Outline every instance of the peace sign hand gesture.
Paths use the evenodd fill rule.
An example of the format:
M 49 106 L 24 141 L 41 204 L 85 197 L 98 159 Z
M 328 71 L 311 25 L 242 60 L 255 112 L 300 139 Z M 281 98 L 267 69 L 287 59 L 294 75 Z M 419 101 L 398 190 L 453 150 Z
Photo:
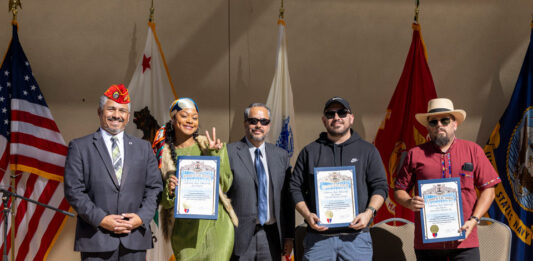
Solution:
M 208 131 L 206 129 L 206 135 L 209 142 L 209 149 L 214 150 L 218 150 L 222 149 L 223 145 L 224 144 L 220 141 L 221 140 L 216 138 L 216 130 L 214 126 L 212 129 L 212 140 L 211 138 Z

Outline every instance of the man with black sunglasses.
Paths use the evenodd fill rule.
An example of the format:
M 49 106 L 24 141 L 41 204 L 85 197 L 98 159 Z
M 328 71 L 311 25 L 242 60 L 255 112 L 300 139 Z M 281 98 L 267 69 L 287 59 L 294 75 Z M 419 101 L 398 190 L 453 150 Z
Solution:
M 417 190 L 417 181 L 420 180 L 459 177 L 461 185 L 462 208 L 464 223 L 461 229 L 467 237 L 463 240 L 424 244 L 422 238 L 420 215 L 415 214 L 415 239 L 414 246 L 417 260 L 429 260 L 433 261 L 446 260 L 480 260 L 479 246 L 477 232 L 477 225 L 480 219 L 487 211 L 495 197 L 494 186 L 501 182 L 496 172 L 480 146 L 472 142 L 456 138 L 455 132 L 458 126 L 466 119 L 466 112 L 462 110 L 455 110 L 451 100 L 443 98 L 429 100 L 427 113 L 419 113 L 415 115 L 417 121 L 427 128 L 431 140 L 409 150 L 395 182 L 395 199 L 403 206 L 417 212 L 424 207 L 424 203 Z M 415 196 L 411 197 L 409 193 L 415 187 Z M 480 196 L 477 198 L 476 189 L 480 191 Z
M 308 226 L 307 232 L 304 240 L 304 260 L 372 260 L 372 241 L 368 227 L 377 210 L 381 207 L 387 195 L 388 189 L 385 170 L 379 153 L 375 146 L 363 140 L 356 132 L 351 129 L 354 119 L 349 103 L 341 97 L 333 97 L 325 103 L 322 119 L 326 132 L 321 133 L 318 139 L 305 147 L 299 154 L 290 183 L 290 190 L 296 209 L 304 218 Z M 357 196 L 359 213 L 348 227 L 338 228 L 328 228 L 319 224 L 319 219 L 316 214 L 314 167 L 337 167 L 339 166 L 355 166 L 356 172 Z
M 239 226 L 235 228 L 234 250 L 231 260 L 279 260 L 283 254 L 288 254 L 292 251 L 294 234 L 294 209 L 290 201 L 290 196 L 288 192 L 288 179 L 290 175 L 290 165 L 288 153 L 284 150 L 272 144 L 265 142 L 265 138 L 270 129 L 270 110 L 266 105 L 259 103 L 253 103 L 246 108 L 244 114 L 244 122 L 245 136 L 240 141 L 229 144 L 228 149 L 229 160 L 233 174 L 233 182 L 228 194 L 239 220 Z

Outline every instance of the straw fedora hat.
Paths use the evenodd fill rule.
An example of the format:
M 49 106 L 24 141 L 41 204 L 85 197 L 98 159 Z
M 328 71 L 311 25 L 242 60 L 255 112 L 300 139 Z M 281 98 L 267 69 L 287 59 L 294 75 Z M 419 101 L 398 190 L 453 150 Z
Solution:
M 451 100 L 446 98 L 435 98 L 428 102 L 428 113 L 419 113 L 415 115 L 415 117 L 419 123 L 426 127 L 429 127 L 428 121 L 428 117 L 436 115 L 449 114 L 453 115 L 455 117 L 455 121 L 460 124 L 465 120 L 466 116 L 466 111 L 459 109 L 455 110 L 453 104 Z

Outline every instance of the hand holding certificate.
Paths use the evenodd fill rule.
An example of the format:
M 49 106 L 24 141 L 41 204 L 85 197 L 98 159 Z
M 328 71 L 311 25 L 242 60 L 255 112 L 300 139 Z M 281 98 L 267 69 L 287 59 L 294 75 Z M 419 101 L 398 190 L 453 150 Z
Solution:
M 219 157 L 203 156 L 179 156 L 177 160 L 177 176 L 178 184 L 175 189 L 175 218 L 208 219 L 217 219 L 218 215 L 218 197 L 219 175 Z
M 355 183 L 355 170 L 354 166 L 347 166 L 343 167 L 323 167 L 314 169 L 315 174 L 316 206 L 317 215 L 319 219 L 319 225 L 327 227 L 348 227 L 358 214 L 357 197 L 357 187 Z
M 424 243 L 431 243 L 436 242 L 451 241 L 465 238 L 465 234 L 461 230 L 463 222 L 461 191 L 460 182 L 459 178 L 449 178 L 445 179 L 425 180 L 420 180 L 418 186 L 418 190 L 424 201 L 424 208 L 421 209 L 420 213 L 422 229 L 422 238 Z

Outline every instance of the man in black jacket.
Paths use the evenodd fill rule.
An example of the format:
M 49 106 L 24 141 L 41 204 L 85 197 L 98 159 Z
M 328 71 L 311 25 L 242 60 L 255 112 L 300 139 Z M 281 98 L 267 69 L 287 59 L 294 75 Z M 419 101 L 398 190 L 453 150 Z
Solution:
M 290 183 L 290 191 L 297 210 L 304 218 L 308 225 L 308 229 L 304 243 L 304 260 L 372 260 L 372 243 L 368 227 L 377 210 L 381 207 L 387 195 L 388 189 L 385 170 L 378 150 L 371 144 L 363 140 L 356 132 L 351 129 L 354 119 L 349 103 L 340 97 L 333 97 L 326 102 L 322 119 L 326 132 L 321 133 L 319 138 L 304 148 L 299 154 Z M 358 213 L 348 227 L 330 228 L 321 225 L 316 212 L 314 168 L 319 167 L 338 167 L 341 166 L 354 166 L 356 175 Z

